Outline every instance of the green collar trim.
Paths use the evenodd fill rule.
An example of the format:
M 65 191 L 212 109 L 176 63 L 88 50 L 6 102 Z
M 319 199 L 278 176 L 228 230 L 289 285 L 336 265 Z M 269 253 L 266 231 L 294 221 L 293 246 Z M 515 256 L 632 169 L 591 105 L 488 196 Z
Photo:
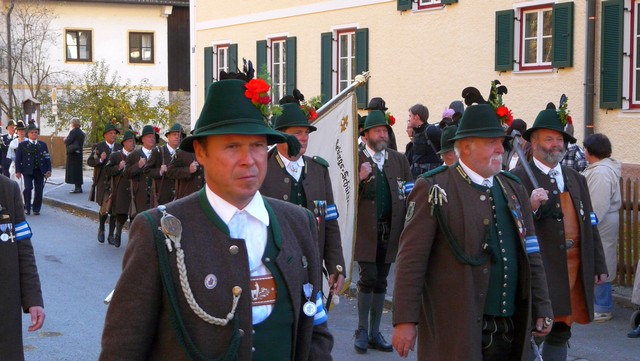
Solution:
M 263 198 L 264 204 L 267 211 L 269 215 L 270 223 L 269 227 L 272 234 L 273 239 L 275 246 L 279 249 L 281 248 L 282 240 L 281 235 L 281 231 L 275 213 L 270 205 L 264 197 Z

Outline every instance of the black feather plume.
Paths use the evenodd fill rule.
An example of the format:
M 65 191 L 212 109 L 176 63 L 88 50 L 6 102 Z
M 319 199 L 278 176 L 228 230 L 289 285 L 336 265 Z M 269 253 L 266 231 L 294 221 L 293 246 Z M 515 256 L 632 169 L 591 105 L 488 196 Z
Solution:
M 554 103 L 550 102 L 549 102 L 546 107 L 546 110 L 556 110 L 556 107 Z
M 468 107 L 469 106 L 475 103 L 478 104 L 483 104 L 488 102 L 483 98 L 483 97 L 477 88 L 473 87 L 467 87 L 463 89 L 462 94 L 463 99 L 464 97 L 465 103 Z

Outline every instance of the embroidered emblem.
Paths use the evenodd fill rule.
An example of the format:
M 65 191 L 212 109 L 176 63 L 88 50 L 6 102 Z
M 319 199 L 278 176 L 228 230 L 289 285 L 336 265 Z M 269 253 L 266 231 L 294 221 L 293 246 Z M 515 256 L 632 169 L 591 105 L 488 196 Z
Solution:
M 205 277 L 204 284 L 207 289 L 212 289 L 216 287 L 217 285 L 217 277 L 213 274 L 209 274 Z

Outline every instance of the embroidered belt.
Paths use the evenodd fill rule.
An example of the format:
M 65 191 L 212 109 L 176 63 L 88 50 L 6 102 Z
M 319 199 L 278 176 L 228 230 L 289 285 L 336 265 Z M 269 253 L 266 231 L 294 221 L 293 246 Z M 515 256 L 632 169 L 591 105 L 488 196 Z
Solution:
M 269 275 L 258 276 L 254 276 L 250 278 L 251 290 L 252 306 L 272 305 L 275 303 L 277 294 L 276 284 L 273 275 L 269 274 Z

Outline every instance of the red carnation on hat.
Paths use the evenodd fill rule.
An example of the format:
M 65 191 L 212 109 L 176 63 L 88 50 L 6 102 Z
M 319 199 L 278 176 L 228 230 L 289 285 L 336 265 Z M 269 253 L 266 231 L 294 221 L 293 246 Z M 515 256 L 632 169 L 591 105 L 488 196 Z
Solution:
M 155 133 L 159 133 L 160 132 L 160 128 L 156 126 L 153 126 L 153 129 Z
M 385 118 L 388 124 L 392 126 L 395 124 L 396 120 L 394 116 L 389 113 L 391 112 L 386 112 L 385 114 Z

